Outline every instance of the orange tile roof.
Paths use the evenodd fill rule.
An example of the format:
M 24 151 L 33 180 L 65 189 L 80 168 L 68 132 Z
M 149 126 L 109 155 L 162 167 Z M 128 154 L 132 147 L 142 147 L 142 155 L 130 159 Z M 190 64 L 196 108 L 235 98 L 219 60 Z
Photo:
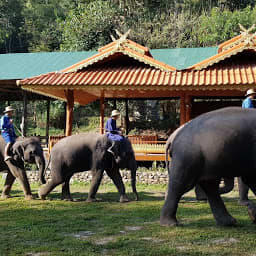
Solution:
M 113 42 L 99 49 L 99 53 L 96 54 L 88 58 L 62 70 L 61 72 L 74 72 L 82 69 L 88 67 L 88 66 L 99 62 L 117 53 L 122 53 L 123 55 L 127 55 L 139 61 L 140 62 L 147 64 L 158 69 L 160 69 L 166 71 L 173 71 L 177 69 L 173 67 L 154 59 L 149 52 L 148 48 L 145 47 L 137 44 L 134 42 L 130 40 L 125 40 L 127 41 L 121 43 L 120 45 L 115 42 Z
M 233 47 L 221 52 L 202 61 L 188 68 L 189 69 L 193 69 L 200 70 L 211 66 L 232 56 L 244 51 L 252 49 L 252 50 L 256 50 L 256 46 L 246 45 L 244 42 Z
M 51 86 L 55 88 L 66 88 L 74 86 L 74 88 L 84 86 L 108 86 L 130 86 L 131 89 L 137 86 L 176 86 L 180 87 L 199 86 L 207 86 L 238 85 L 256 84 L 256 62 L 255 64 L 241 65 L 237 64 L 231 65 L 216 65 L 213 67 L 201 70 L 190 70 L 167 72 L 148 67 L 140 67 L 130 66 L 109 68 L 111 67 L 99 68 L 93 68 L 78 72 L 62 73 L 63 72 L 54 73 L 54 72 L 36 77 L 26 79 L 19 81 L 21 86 L 31 87 Z

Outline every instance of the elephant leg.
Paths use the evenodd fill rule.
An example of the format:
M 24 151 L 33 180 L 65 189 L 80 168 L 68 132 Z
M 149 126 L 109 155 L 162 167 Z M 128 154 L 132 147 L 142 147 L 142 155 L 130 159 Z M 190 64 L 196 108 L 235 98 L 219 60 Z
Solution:
M 239 177 L 238 183 L 239 185 L 240 205 L 241 203 L 241 198 L 242 196 L 244 200 L 248 199 L 247 200 L 248 201 L 242 201 L 245 203 L 241 205 L 246 205 L 248 208 L 248 214 L 251 219 L 254 222 L 252 223 L 256 223 L 256 205 L 250 200 L 248 198 L 248 188 L 250 188 L 256 197 L 256 192 L 255 179 L 250 177 L 245 178 L 243 177 Z
M 53 170 L 51 170 L 51 176 L 52 176 L 50 181 L 49 181 L 44 185 L 40 188 L 38 194 L 40 199 L 45 200 L 46 197 L 55 187 L 64 182 L 63 178 L 60 173 L 61 173 L 59 169 L 55 169 L 57 170 L 55 172 L 53 168 Z
M 185 172 L 182 171 L 187 167 L 181 163 L 175 162 L 175 164 L 173 163 L 170 168 L 169 173 L 169 177 L 168 190 L 165 202 L 163 207 L 161 211 L 160 222 L 161 226 L 176 226 L 180 224 L 177 220 L 176 215 L 178 204 L 183 194 L 184 194 L 193 188 L 196 184 L 196 178 L 191 177 L 190 175 L 185 174 L 190 172 L 189 171 Z
M 248 194 L 249 188 L 242 180 L 240 176 L 238 179 L 239 198 L 239 204 L 243 206 L 247 206 L 250 201 L 248 198 Z
M 93 179 L 92 177 L 91 185 L 88 195 L 88 197 L 86 201 L 88 202 L 92 202 L 96 201 L 96 197 L 95 197 L 97 192 L 103 176 L 103 170 L 95 170 L 97 171 L 92 171 Z
M 232 226 L 236 224 L 236 220 L 229 214 L 219 193 L 219 180 L 211 180 L 213 181 L 208 181 L 200 182 L 200 185 L 204 190 L 206 194 L 213 214 L 216 221 L 217 225 L 226 226 Z
M 203 189 L 197 184 L 195 188 L 196 200 L 201 201 L 207 201 L 207 197 Z
M 72 176 L 71 174 L 71 176 L 67 177 L 64 183 L 62 183 L 62 200 L 74 201 L 73 200 L 73 199 L 70 192 L 70 180 Z
M 14 177 L 18 179 L 19 182 L 22 187 L 25 197 L 25 199 L 29 200 L 33 198 L 30 186 L 26 173 L 24 169 L 24 167 L 19 167 L 13 164 L 11 159 L 7 163 L 8 166 L 11 173 Z
M 125 187 L 123 183 L 121 174 L 120 173 L 118 168 L 114 168 L 110 170 L 106 170 L 106 171 L 108 175 L 113 181 L 118 190 L 118 191 L 120 195 L 120 203 L 129 202 L 129 200 L 127 196 L 125 191 Z
M 4 186 L 1 197 L 2 199 L 6 199 L 11 197 L 10 194 L 11 189 L 14 182 L 16 178 L 14 177 L 10 171 L 8 171 L 7 174 Z

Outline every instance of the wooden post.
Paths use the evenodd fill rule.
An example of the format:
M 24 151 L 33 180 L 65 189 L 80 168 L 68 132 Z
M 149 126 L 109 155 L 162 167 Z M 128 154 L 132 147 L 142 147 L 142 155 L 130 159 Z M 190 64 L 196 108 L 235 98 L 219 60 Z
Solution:
M 186 122 L 190 121 L 191 119 L 191 111 L 192 105 L 191 96 L 189 95 L 185 95 L 185 99 L 186 115 Z
M 25 91 L 23 91 L 23 112 L 21 126 L 22 137 L 26 137 L 27 120 L 27 92 Z
M 113 101 L 113 109 L 117 109 L 117 102 L 115 98 Z
M 186 112 L 185 108 L 186 110 L 185 105 L 185 94 L 182 94 L 180 98 L 180 126 L 184 124 L 186 121 Z
M 64 114 L 64 118 L 66 121 L 67 115 L 67 103 L 65 102 L 63 102 Z M 63 134 L 66 134 L 66 123 L 64 123 L 64 129 Z
M 100 134 L 104 134 L 104 113 L 105 107 L 104 100 L 104 96 L 101 96 L 100 99 Z
M 66 130 L 65 134 L 66 136 L 70 136 L 72 133 L 73 114 L 74 100 L 74 94 L 73 90 L 69 90 L 69 89 L 65 91 L 67 101 L 66 112 L 67 112 L 66 119 Z
M 46 121 L 46 142 L 48 145 L 49 135 L 49 128 L 50 114 L 50 99 L 48 99 L 47 102 L 47 106 Z
M 128 102 L 129 104 L 128 99 L 126 99 L 125 102 L 125 111 L 126 109 L 125 114 L 126 114 L 125 117 L 126 133 L 127 136 L 129 132 L 129 113 Z

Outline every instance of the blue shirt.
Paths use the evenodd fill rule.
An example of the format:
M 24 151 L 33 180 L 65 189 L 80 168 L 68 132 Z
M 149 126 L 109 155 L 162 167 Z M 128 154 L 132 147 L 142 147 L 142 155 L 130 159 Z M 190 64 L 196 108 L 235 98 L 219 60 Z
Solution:
M 112 133 L 113 134 L 119 134 L 119 130 L 117 128 L 116 124 L 116 120 L 111 118 L 109 119 L 108 119 L 105 127 L 105 131 L 108 132 Z
M 107 133 L 108 138 L 114 141 L 121 141 L 125 138 L 119 134 L 119 130 L 116 125 L 116 120 L 111 118 L 110 117 L 107 121 L 106 125 L 105 126 L 105 130 Z
M 247 97 L 243 102 L 242 104 L 242 108 L 254 108 L 254 106 L 252 102 L 251 98 Z
M 6 114 L 5 115 L 1 117 L 0 122 L 0 128 L 2 133 L 6 133 L 13 137 L 17 137 L 15 133 L 15 131 L 12 123 L 10 122 L 11 118 Z

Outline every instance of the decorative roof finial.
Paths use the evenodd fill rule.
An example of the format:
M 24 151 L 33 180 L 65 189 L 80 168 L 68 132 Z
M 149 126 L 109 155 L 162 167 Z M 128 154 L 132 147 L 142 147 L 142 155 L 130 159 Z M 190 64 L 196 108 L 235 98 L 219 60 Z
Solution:
M 249 29 L 245 29 L 240 23 L 239 26 L 241 30 L 242 39 L 245 45 L 249 45 L 251 46 L 255 45 L 255 40 L 256 32 L 252 34 L 253 33 L 249 33 L 256 28 L 254 23 Z
M 240 32 L 243 36 L 248 35 L 249 35 L 251 31 L 255 28 L 255 24 L 254 24 L 248 29 L 247 29 L 240 24 L 239 23 L 240 30 L 241 28 Z
M 129 34 L 131 30 L 130 29 L 124 34 L 120 33 L 116 28 L 115 30 L 116 34 L 120 37 L 117 39 L 112 35 L 110 35 L 112 40 L 112 41 L 116 42 L 116 47 L 118 48 L 120 47 L 122 43 L 126 41 Z

